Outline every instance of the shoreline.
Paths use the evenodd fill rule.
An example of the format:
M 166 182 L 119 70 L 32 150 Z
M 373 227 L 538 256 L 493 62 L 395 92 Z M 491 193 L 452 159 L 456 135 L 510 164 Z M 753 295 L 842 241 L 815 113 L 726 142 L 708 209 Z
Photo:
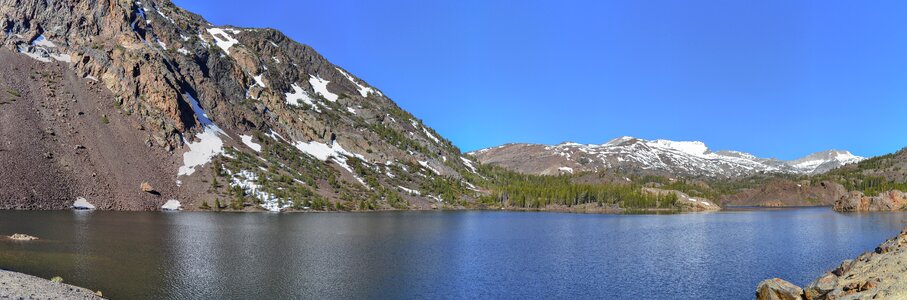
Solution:
M 289 210 L 276 212 L 261 209 L 249 210 L 200 210 L 196 209 L 175 211 L 157 210 L 89 210 L 63 209 L 40 210 L 34 209 L 3 209 L 7 211 L 32 212 L 51 211 L 70 211 L 82 213 L 96 212 L 127 212 L 146 213 L 150 212 L 167 213 L 175 213 L 179 212 L 192 213 L 262 213 L 285 214 L 326 213 L 371 213 L 394 212 L 439 212 L 470 211 L 498 211 L 521 212 L 540 212 L 563 213 L 588 214 L 611 214 L 615 215 L 630 214 L 651 214 L 655 215 L 668 214 L 691 213 L 702 213 L 717 212 L 725 210 L 724 208 L 717 210 L 686 210 L 665 208 L 643 209 L 580 209 L 558 208 L 447 208 L 439 208 L 437 209 L 390 209 L 368 210 L 333 211 L 311 210 Z M 756 209 L 770 209 L 776 207 L 749 207 Z M 807 207 L 789 207 L 792 208 L 809 208 Z
M 907 278 L 900 276 L 907 271 L 907 226 L 898 235 L 883 242 L 873 250 L 865 252 L 853 259 L 844 260 L 839 266 L 821 276 L 802 288 L 779 278 L 767 279 L 759 283 L 756 289 L 756 300 L 785 299 L 807 299 L 811 300 L 834 299 L 907 299 Z
M 724 206 L 717 210 L 696 210 L 669 208 L 626 209 L 622 208 L 596 208 L 592 209 L 580 208 L 553 207 L 547 208 L 457 208 L 417 209 L 391 209 L 369 210 L 333 211 L 313 210 L 287 210 L 278 212 L 261 209 L 237 210 L 211 210 L 193 209 L 173 211 L 169 210 L 100 210 L 56 209 L 47 210 L 33 209 L 3 209 L 7 211 L 37 212 L 43 211 L 104 212 L 157 212 L 164 213 L 187 212 L 194 213 L 198 212 L 217 213 L 268 213 L 281 214 L 314 213 L 371 213 L 394 212 L 431 212 L 454 211 L 498 211 L 521 212 L 540 212 L 586 214 L 634 215 L 641 214 L 661 215 L 695 213 L 709 213 L 725 211 L 764 210 L 804 209 L 815 208 L 832 208 L 827 205 L 817 205 L 815 206 Z
M 50 280 L 18 272 L 0 269 L 0 298 L 25 299 L 104 299 L 103 297 L 88 289 L 61 282 L 54 282 Z

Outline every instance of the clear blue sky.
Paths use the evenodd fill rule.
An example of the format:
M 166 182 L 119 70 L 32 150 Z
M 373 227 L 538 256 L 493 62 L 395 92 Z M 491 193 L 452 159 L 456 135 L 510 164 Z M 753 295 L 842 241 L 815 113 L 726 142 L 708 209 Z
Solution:
M 466 151 L 511 142 L 556 143 L 569 140 L 584 143 L 601 143 L 624 134 L 648 139 L 701 140 L 714 149 L 746 150 L 759 156 L 789 159 L 825 149 L 846 149 L 864 157 L 892 152 L 907 145 L 907 1 L 707 1 L 685 0 L 643 1 L 562 1 L 418 0 L 220 1 L 176 0 L 176 4 L 200 14 L 215 24 L 277 28 L 296 40 L 314 47 L 331 61 L 357 74 Z

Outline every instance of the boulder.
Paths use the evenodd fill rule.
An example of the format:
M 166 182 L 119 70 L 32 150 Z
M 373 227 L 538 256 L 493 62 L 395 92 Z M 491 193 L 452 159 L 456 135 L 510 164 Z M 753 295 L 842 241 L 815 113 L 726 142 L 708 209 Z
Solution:
M 839 267 L 835 269 L 832 273 L 837 276 L 841 276 L 845 273 L 849 271 L 854 262 L 854 260 L 849 259 L 842 262 L 842 263 Z
M 832 273 L 826 273 L 824 276 L 809 284 L 804 290 L 805 298 L 810 300 L 815 299 L 824 299 L 828 293 L 834 290 L 837 286 L 838 276 Z
M 147 182 L 142 182 L 140 186 L 140 188 L 142 192 L 151 193 L 155 193 L 155 191 L 151 185 Z
M 791 283 L 778 278 L 763 280 L 757 287 L 756 296 L 756 300 L 798 300 L 803 299 L 804 291 L 799 287 Z

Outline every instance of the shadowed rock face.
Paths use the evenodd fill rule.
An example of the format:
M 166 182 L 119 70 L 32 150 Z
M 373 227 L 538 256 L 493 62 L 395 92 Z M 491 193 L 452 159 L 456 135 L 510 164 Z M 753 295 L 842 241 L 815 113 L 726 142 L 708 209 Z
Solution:
M 802 289 L 779 278 L 763 281 L 757 288 L 757 299 L 907 299 L 907 279 L 903 275 L 907 268 L 907 227 L 899 235 L 883 243 L 872 252 L 864 253 L 854 260 L 846 260 L 840 266 L 825 274 Z
M 470 170 L 460 158 L 459 150 L 413 116 L 401 109 L 376 88 L 328 61 L 312 48 L 295 42 L 274 29 L 254 29 L 212 25 L 199 16 L 186 11 L 165 0 L 127 1 L 106 0 L 88 1 L 26 1 L 0 0 L 0 43 L 6 51 L 31 62 L 22 62 L 16 70 L 5 70 L 4 77 L 33 74 L 49 67 L 66 79 L 70 75 L 82 85 L 96 86 L 103 95 L 86 96 L 84 100 L 106 110 L 111 126 L 125 126 L 141 138 L 140 144 L 155 150 L 128 159 L 146 161 L 160 171 L 149 172 L 158 178 L 170 173 L 172 178 L 148 181 L 163 196 L 149 199 L 150 203 L 128 207 L 145 209 L 162 204 L 158 198 L 184 195 L 179 190 L 206 183 L 190 177 L 211 176 L 204 171 L 179 180 L 186 186 L 175 184 L 181 158 L 200 133 L 215 125 L 225 147 L 262 157 L 239 136 L 270 136 L 292 148 L 298 143 L 316 142 L 330 146 L 341 145 L 344 152 L 330 161 L 346 160 L 338 156 L 355 157 L 373 171 L 379 185 L 394 190 L 399 186 L 415 189 L 436 178 L 462 179 L 461 174 Z M 50 207 L 65 207 L 64 203 L 83 193 L 71 184 L 61 184 Z M 22 94 L 19 105 L 36 107 L 41 114 L 48 110 L 39 92 Z M 329 168 L 337 178 L 347 179 L 349 185 L 360 185 L 352 167 L 345 168 L 329 162 Z M 387 174 L 393 165 L 422 175 L 400 182 Z M 335 198 L 340 191 L 322 190 L 323 183 L 315 182 L 316 193 Z M 27 208 L 49 208 L 41 203 L 12 206 Z M 61 81 L 45 81 L 48 90 L 55 90 Z M 60 178 L 85 176 L 68 170 Z M 204 188 L 196 187 L 191 195 L 205 194 Z M 30 197 L 17 189 L 14 198 Z M 288 153 L 282 153 L 281 163 L 288 164 Z M 142 179 L 129 183 L 134 191 Z M 80 144 L 90 150 L 96 146 L 86 142 Z M 22 93 L 32 89 L 22 82 Z M 74 131 L 88 131 L 75 125 Z M 123 206 L 110 204 L 113 209 Z

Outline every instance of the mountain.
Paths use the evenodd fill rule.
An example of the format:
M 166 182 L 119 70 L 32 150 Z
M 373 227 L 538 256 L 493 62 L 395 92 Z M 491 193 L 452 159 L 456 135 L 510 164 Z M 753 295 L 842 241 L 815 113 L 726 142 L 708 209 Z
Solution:
M 673 176 L 731 178 L 767 173 L 794 174 L 818 174 L 844 165 L 861 161 L 863 157 L 856 156 L 846 151 L 831 150 L 812 154 L 800 159 L 789 161 L 756 157 L 749 153 L 734 151 L 711 151 L 704 143 L 695 141 L 645 140 L 624 136 L 599 145 L 590 144 L 564 143 L 552 146 L 535 144 L 508 144 L 467 153 L 482 163 L 496 165 L 519 172 L 531 174 L 551 175 L 565 173 L 602 171 L 606 170 L 634 174 L 644 174 Z
M 870 195 L 875 195 L 881 192 L 886 192 L 892 190 L 898 190 L 907 192 L 907 147 L 894 153 L 874 157 L 866 159 L 854 164 L 849 164 L 845 166 L 831 170 L 818 176 L 813 176 L 812 181 L 823 180 L 833 181 L 841 184 L 851 191 L 861 191 Z
M 311 47 L 295 42 L 277 30 L 214 25 L 166 0 L 30 1 L 0 0 L 0 62 L 0 167 L 0 208 L 29 209 L 64 209 L 78 203 L 100 209 L 155 210 L 162 207 L 255 209 L 372 209 L 453 206 L 472 197 L 477 189 L 465 178 L 475 175 L 474 163 L 447 140 L 400 107 L 377 88 L 324 58 Z

